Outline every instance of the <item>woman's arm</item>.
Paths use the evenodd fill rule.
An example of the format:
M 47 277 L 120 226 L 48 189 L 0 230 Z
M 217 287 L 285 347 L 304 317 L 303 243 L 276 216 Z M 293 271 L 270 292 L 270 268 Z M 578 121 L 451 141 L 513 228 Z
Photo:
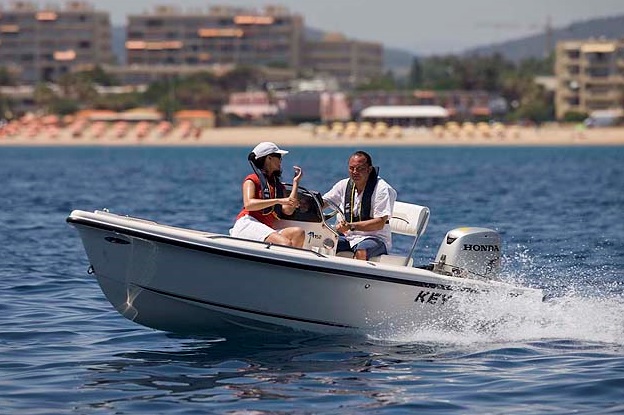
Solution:
M 290 198 L 284 198 L 262 199 L 255 198 L 256 191 L 256 187 L 255 183 L 251 180 L 246 180 L 243 184 L 243 190 L 242 188 L 243 198 L 243 203 L 246 210 L 251 211 L 256 211 L 271 207 L 278 204 L 282 204 L 282 206 L 290 206 L 292 203 Z M 294 212 L 294 206 L 293 209 Z
M 298 190 L 299 182 L 302 176 L 302 169 L 298 166 L 294 166 L 295 174 L 293 181 L 292 188 L 286 204 L 282 203 L 282 208 L 283 212 L 287 215 L 292 215 L 298 206 L 298 202 L 297 195 Z

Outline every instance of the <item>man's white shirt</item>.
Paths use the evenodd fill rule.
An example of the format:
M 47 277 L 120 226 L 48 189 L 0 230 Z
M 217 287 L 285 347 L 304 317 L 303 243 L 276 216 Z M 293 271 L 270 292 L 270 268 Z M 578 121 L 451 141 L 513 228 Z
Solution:
M 379 177 L 371 198 L 371 218 L 377 218 L 387 216 L 388 220 L 392 217 L 393 207 L 397 197 L 397 192 L 384 180 Z M 387 251 L 390 252 L 392 245 L 391 230 L 387 222 L 382 229 L 377 231 L 348 231 L 345 236 L 351 247 L 357 244 L 369 236 L 375 236 L 384 241 Z M 328 200 L 340 206 L 343 212 L 345 208 L 344 204 L 347 185 L 350 179 L 346 178 L 339 181 L 328 192 L 323 195 L 323 200 Z M 352 206 L 352 213 L 357 214 L 360 210 L 362 203 L 363 194 L 360 194 L 355 188 L 355 197 L 354 206 Z M 344 219 L 350 223 L 350 217 Z

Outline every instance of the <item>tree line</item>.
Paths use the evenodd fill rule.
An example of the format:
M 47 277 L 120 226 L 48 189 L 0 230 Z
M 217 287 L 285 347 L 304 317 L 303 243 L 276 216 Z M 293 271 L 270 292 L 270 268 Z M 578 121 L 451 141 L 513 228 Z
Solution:
M 459 90 L 466 91 L 484 91 L 499 95 L 511 105 L 506 117 L 508 121 L 516 121 L 522 119 L 538 122 L 554 120 L 554 95 L 535 82 L 536 76 L 553 76 L 554 54 L 544 59 L 528 59 L 515 63 L 504 59 L 502 55 L 497 54 L 489 56 L 460 56 L 456 55 L 436 56 L 425 58 L 413 58 L 409 74 L 403 79 L 397 77 L 390 71 L 379 78 L 359 87 L 360 90 L 413 90 L 417 89 L 439 91 Z
M 144 92 L 137 91 L 118 94 L 98 94 L 96 86 L 120 86 L 119 80 L 99 67 L 86 71 L 64 74 L 56 83 L 56 90 L 46 83 L 37 85 L 33 96 L 36 107 L 44 112 L 61 115 L 71 114 L 83 108 L 101 109 L 121 111 L 142 106 L 155 106 L 163 113 L 169 115 L 180 109 L 210 109 L 216 112 L 228 101 L 229 93 L 264 88 L 266 82 L 259 68 L 242 66 L 220 76 L 205 72 L 196 73 L 185 77 L 174 76 L 151 83 Z M 361 91 L 395 91 L 420 89 L 425 90 L 443 91 L 447 90 L 484 91 L 500 95 L 511 105 L 506 120 L 511 121 L 522 119 L 541 122 L 554 119 L 554 99 L 552 94 L 535 83 L 535 76 L 553 74 L 554 56 L 544 59 L 531 59 L 516 63 L 505 60 L 501 55 L 483 56 L 465 56 L 449 55 L 413 59 L 409 74 L 398 77 L 391 71 L 360 85 L 348 94 L 355 96 Z M 16 85 L 17 81 L 7 69 L 0 67 L 0 85 Z M 0 94 L 0 116 L 11 109 L 11 101 Z

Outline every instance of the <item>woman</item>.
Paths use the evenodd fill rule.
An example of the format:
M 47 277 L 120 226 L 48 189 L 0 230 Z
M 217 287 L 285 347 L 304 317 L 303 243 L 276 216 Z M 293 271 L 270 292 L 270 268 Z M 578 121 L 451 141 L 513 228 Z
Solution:
M 294 166 L 295 174 L 292 185 L 292 189 L 289 196 L 285 196 L 285 187 L 280 180 L 281 172 L 281 158 L 289 152 L 279 149 L 277 145 L 271 142 L 262 142 L 257 145 L 248 156 L 251 165 L 254 172 L 245 177 L 242 188 L 243 200 L 243 208 L 237 216 L 236 221 L 230 232 L 231 236 L 289 246 L 302 247 L 305 239 L 305 233 L 303 229 L 298 227 L 289 227 L 276 231 L 275 222 L 280 219 L 280 212 L 288 215 L 292 214 L 298 206 L 297 191 L 302 172 L 300 167 Z

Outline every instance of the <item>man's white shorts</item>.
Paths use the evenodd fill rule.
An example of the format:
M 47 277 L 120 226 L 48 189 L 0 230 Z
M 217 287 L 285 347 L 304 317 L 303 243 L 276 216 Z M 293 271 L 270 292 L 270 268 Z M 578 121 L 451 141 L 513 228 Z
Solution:
M 230 235 L 234 237 L 248 239 L 263 242 L 271 233 L 276 232 L 276 230 L 266 225 L 249 215 L 245 215 L 236 221 L 233 227 L 229 230 Z

